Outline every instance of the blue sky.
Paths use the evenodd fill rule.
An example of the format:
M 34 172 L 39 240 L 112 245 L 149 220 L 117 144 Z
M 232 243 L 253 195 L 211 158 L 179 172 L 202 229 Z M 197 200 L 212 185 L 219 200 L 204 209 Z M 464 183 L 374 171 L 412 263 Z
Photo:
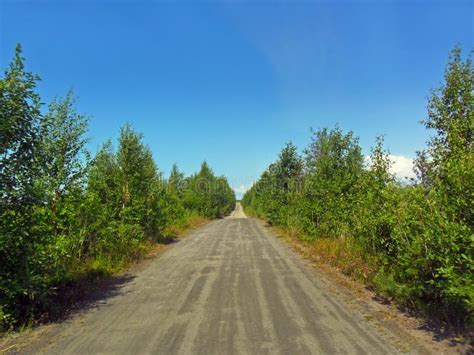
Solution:
M 426 114 L 426 103 L 430 89 L 440 85 L 449 51 L 458 43 L 466 52 L 474 47 L 473 1 L 226 1 L 122 1 L 102 0 L 94 1 L 0 0 L 0 66 L 2 70 L 9 64 L 16 42 L 22 42 L 28 68 L 43 77 L 38 89 L 45 103 L 73 88 L 78 97 L 77 110 L 91 116 L 90 135 L 92 152 L 107 138 L 116 139 L 121 125 L 128 121 L 145 134 L 145 141 L 151 148 L 161 171 L 167 174 L 175 161 L 187 174 L 196 171 L 203 160 L 207 160 L 217 173 L 226 175 L 238 191 L 252 182 L 277 155 L 283 144 L 291 139 L 301 150 L 309 143 L 310 129 L 339 124 L 342 129 L 355 131 L 366 154 L 378 133 L 386 134 L 386 144 L 397 161 L 397 170 L 405 171 L 416 151 L 424 147 L 427 133 L 419 122 Z

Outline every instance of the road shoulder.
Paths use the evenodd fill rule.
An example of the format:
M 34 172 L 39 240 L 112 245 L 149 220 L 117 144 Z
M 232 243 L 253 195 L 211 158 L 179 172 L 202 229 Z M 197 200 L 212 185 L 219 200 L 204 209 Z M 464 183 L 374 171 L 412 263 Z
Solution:
M 21 329 L 5 333 L 0 336 L 0 354 L 18 353 L 19 351 L 27 353 L 34 353 L 36 349 L 40 349 L 44 348 L 52 342 L 51 340 L 59 336 L 61 332 L 73 322 L 80 321 L 81 317 L 88 312 L 98 307 L 106 301 L 109 297 L 113 297 L 116 291 L 133 280 L 137 274 L 148 268 L 152 263 L 182 240 L 193 236 L 194 233 L 206 226 L 215 222 L 217 220 L 202 220 L 201 222 L 191 226 L 163 244 L 157 244 L 149 250 L 147 254 L 119 272 L 111 276 L 98 280 L 89 288 L 81 301 L 71 305 L 70 309 L 66 310 L 64 316 L 57 320 L 38 325 L 25 327 Z
M 443 329 L 434 329 L 424 320 L 401 310 L 394 304 L 381 297 L 360 282 L 344 274 L 336 268 L 317 259 L 305 250 L 304 245 L 277 228 L 270 227 L 265 221 L 253 217 L 267 232 L 268 237 L 278 239 L 293 251 L 309 265 L 326 286 L 330 290 L 363 318 L 373 323 L 379 332 L 396 335 L 395 343 L 402 352 L 431 353 L 451 353 L 466 354 L 473 350 L 468 341 L 458 341 L 452 336 L 443 334 Z

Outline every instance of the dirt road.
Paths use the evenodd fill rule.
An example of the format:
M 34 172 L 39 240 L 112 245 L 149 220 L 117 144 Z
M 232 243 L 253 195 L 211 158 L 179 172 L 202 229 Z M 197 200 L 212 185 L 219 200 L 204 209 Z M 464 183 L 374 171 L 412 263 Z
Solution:
M 367 354 L 398 353 L 384 335 L 371 324 L 357 315 L 332 292 L 309 265 L 266 229 L 258 220 L 246 218 L 239 206 L 230 217 L 210 223 L 194 231 L 186 238 L 170 247 L 148 266 L 101 304 L 67 322 L 36 351 L 52 353 L 73 353 L 88 354 L 103 353 L 126 354 L 150 353 L 171 354 L 227 354 L 242 353 L 259 354 L 354 353 Z

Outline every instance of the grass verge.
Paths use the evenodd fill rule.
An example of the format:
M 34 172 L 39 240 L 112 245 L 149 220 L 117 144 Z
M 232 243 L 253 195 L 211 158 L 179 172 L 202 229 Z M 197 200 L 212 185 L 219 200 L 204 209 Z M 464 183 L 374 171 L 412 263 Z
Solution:
M 282 238 L 296 251 L 308 260 L 319 269 L 330 275 L 337 283 L 357 293 L 368 291 L 375 293 L 373 299 L 386 306 L 391 306 L 391 309 L 401 311 L 406 317 L 411 318 L 410 324 L 415 323 L 414 329 L 423 329 L 429 331 L 434 339 L 447 342 L 454 348 L 462 353 L 474 353 L 474 333 L 471 327 L 450 322 L 436 314 L 417 309 L 408 308 L 401 304 L 392 296 L 390 291 L 395 287 L 395 281 L 381 272 L 376 260 L 367 259 L 358 249 L 357 245 L 353 245 L 349 240 L 341 238 L 337 239 L 330 238 L 306 239 L 295 230 L 277 226 L 268 226 L 274 233 Z

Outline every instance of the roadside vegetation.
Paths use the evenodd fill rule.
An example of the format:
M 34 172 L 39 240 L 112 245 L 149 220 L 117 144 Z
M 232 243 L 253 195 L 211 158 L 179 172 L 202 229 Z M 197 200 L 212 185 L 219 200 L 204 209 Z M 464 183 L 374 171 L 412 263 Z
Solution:
M 409 183 L 399 180 L 390 173 L 391 162 L 389 152 L 384 148 L 383 137 L 377 137 L 369 158 L 364 157 L 357 136 L 352 132 L 344 132 L 338 127 L 313 131 L 311 141 L 301 156 L 294 144 L 288 143 L 279 155 L 242 199 L 246 213 L 263 218 L 273 225 L 285 229 L 289 235 L 305 244 L 310 252 L 348 273 L 370 284 L 379 292 L 395 299 L 398 303 L 411 309 L 433 314 L 453 325 L 472 325 L 474 312 L 474 148 L 473 144 L 474 124 L 474 73 L 471 58 L 463 59 L 459 47 L 451 52 L 442 87 L 432 92 L 428 104 L 428 116 L 422 124 L 433 133 L 425 150 L 418 153 L 415 164 L 417 178 Z
M 6 329 L 36 320 L 54 309 L 56 299 L 65 288 L 88 279 L 106 276 L 119 270 L 148 251 L 153 244 L 161 243 L 199 221 L 221 217 L 231 212 L 235 204 L 235 196 L 225 177 L 216 176 L 206 162 L 202 163 L 200 171 L 191 176 L 185 176 L 175 165 L 168 179 L 162 176 L 141 133 L 137 132 L 128 124 L 122 127 L 118 141 L 115 145 L 110 141 L 105 142 L 93 158 L 87 150 L 88 117 L 77 112 L 72 91 L 45 106 L 35 88 L 39 77 L 25 70 L 21 47 L 17 46 L 13 60 L 0 81 L 0 328 Z

